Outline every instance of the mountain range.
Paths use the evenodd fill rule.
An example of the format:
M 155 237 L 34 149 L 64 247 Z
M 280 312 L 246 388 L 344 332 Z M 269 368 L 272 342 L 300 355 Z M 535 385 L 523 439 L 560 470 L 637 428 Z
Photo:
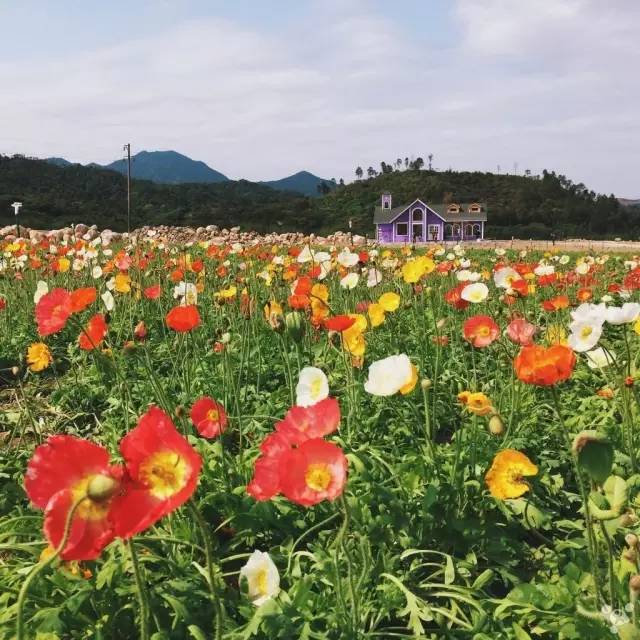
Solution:
M 190 183 L 213 184 L 229 181 L 229 177 L 210 167 L 204 162 L 195 160 L 175 151 L 141 151 L 132 156 L 131 171 L 132 178 L 149 180 L 159 184 L 181 184 Z M 304 195 L 314 197 L 319 195 L 318 186 L 324 184 L 328 187 L 327 191 L 335 188 L 335 183 L 330 180 L 321 178 L 307 171 L 302 171 L 278 180 L 258 182 L 273 189 L 284 191 L 290 191 Z M 85 166 L 107 169 L 126 175 L 127 171 L 127 159 L 120 159 L 105 165 L 91 163 Z M 63 158 L 57 157 L 49 157 L 45 161 L 60 167 L 67 167 L 74 164 Z

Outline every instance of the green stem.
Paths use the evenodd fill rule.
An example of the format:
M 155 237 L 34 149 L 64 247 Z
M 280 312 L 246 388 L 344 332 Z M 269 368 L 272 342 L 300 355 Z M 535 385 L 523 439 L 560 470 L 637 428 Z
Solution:
M 205 521 L 194 501 L 191 498 L 188 502 L 189 508 L 199 529 L 204 545 L 206 562 L 209 579 L 209 588 L 215 612 L 214 631 L 214 636 L 216 640 L 222 640 L 223 622 L 223 612 L 220 600 L 217 594 L 216 587 L 216 574 L 213 559 L 213 552 L 211 540 Z
M 146 594 L 145 584 L 143 578 L 136 550 L 132 539 L 127 542 L 132 562 L 137 591 L 140 613 L 140 640 L 149 640 L 149 609 Z
M 24 640 L 25 636 L 24 617 L 24 606 L 30 585 L 37 576 L 46 568 L 51 565 L 54 561 L 62 552 L 66 546 L 70 535 L 73 517 L 81 502 L 85 500 L 88 496 L 84 495 L 73 504 L 68 513 L 66 519 L 62 538 L 54 553 L 45 561 L 38 564 L 27 577 L 24 581 L 20 590 L 17 602 L 16 635 L 16 640 Z
M 551 393 L 558 418 L 560 422 L 566 445 L 570 454 L 583 506 L 589 556 L 594 584 L 597 607 L 600 608 L 601 604 L 601 593 L 599 585 L 599 579 L 597 561 L 597 548 L 593 530 L 591 524 L 591 520 L 587 494 L 585 485 L 579 467 L 576 454 L 572 452 L 572 445 L 567 428 L 562 415 L 559 395 L 555 386 L 550 386 Z

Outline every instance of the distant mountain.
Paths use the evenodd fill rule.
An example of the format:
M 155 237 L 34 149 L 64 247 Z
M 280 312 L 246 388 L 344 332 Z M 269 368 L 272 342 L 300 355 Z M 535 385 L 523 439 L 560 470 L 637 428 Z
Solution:
M 202 161 L 196 161 L 175 151 L 142 151 L 132 156 L 132 177 L 139 179 L 146 179 L 156 183 L 169 184 L 192 183 L 217 183 L 227 181 L 227 177 L 221 173 L 211 168 Z M 126 174 L 127 170 L 127 160 L 118 160 L 103 167 Z
M 330 180 L 321 178 L 306 171 L 301 171 L 292 175 L 279 180 L 263 181 L 260 183 L 277 190 L 290 191 L 313 197 L 321 195 L 317 187 L 323 183 L 328 187 L 327 192 L 335 189 L 336 184 Z
M 45 161 L 49 163 L 60 167 L 65 167 L 70 166 L 73 164 L 71 162 L 63 158 L 57 157 L 49 157 L 51 158 L 46 158 Z
M 623 206 L 631 207 L 640 206 L 640 199 L 636 199 L 618 198 L 618 202 Z

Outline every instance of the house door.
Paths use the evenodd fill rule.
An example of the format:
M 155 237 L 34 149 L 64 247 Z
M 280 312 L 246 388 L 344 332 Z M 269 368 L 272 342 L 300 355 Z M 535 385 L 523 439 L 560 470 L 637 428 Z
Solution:
M 429 224 L 428 227 L 428 239 L 432 241 L 436 241 L 440 239 L 440 225 L 436 224 Z

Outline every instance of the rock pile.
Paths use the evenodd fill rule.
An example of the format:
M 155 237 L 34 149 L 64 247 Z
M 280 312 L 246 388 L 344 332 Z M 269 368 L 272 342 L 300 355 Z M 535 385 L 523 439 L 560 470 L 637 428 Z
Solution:
M 367 239 L 360 235 L 353 235 L 339 231 L 326 236 L 296 232 L 274 233 L 260 234 L 254 231 L 242 231 L 239 226 L 221 229 L 215 225 L 195 228 L 189 227 L 156 226 L 154 227 L 146 226 L 133 230 L 130 234 L 114 232 L 108 229 L 100 231 L 96 225 L 77 224 L 71 227 L 53 230 L 38 230 L 20 227 L 20 236 L 31 240 L 34 244 L 44 239 L 49 239 L 54 242 L 72 242 L 79 239 L 90 241 L 100 237 L 104 244 L 124 240 L 130 237 L 140 240 L 146 238 L 163 239 L 173 243 L 182 243 L 206 241 L 216 244 L 238 243 L 251 245 L 260 244 L 276 244 L 295 245 L 307 244 L 354 245 L 358 246 L 367 244 Z M 14 240 L 18 231 L 15 224 L 0 228 L 0 239 Z

